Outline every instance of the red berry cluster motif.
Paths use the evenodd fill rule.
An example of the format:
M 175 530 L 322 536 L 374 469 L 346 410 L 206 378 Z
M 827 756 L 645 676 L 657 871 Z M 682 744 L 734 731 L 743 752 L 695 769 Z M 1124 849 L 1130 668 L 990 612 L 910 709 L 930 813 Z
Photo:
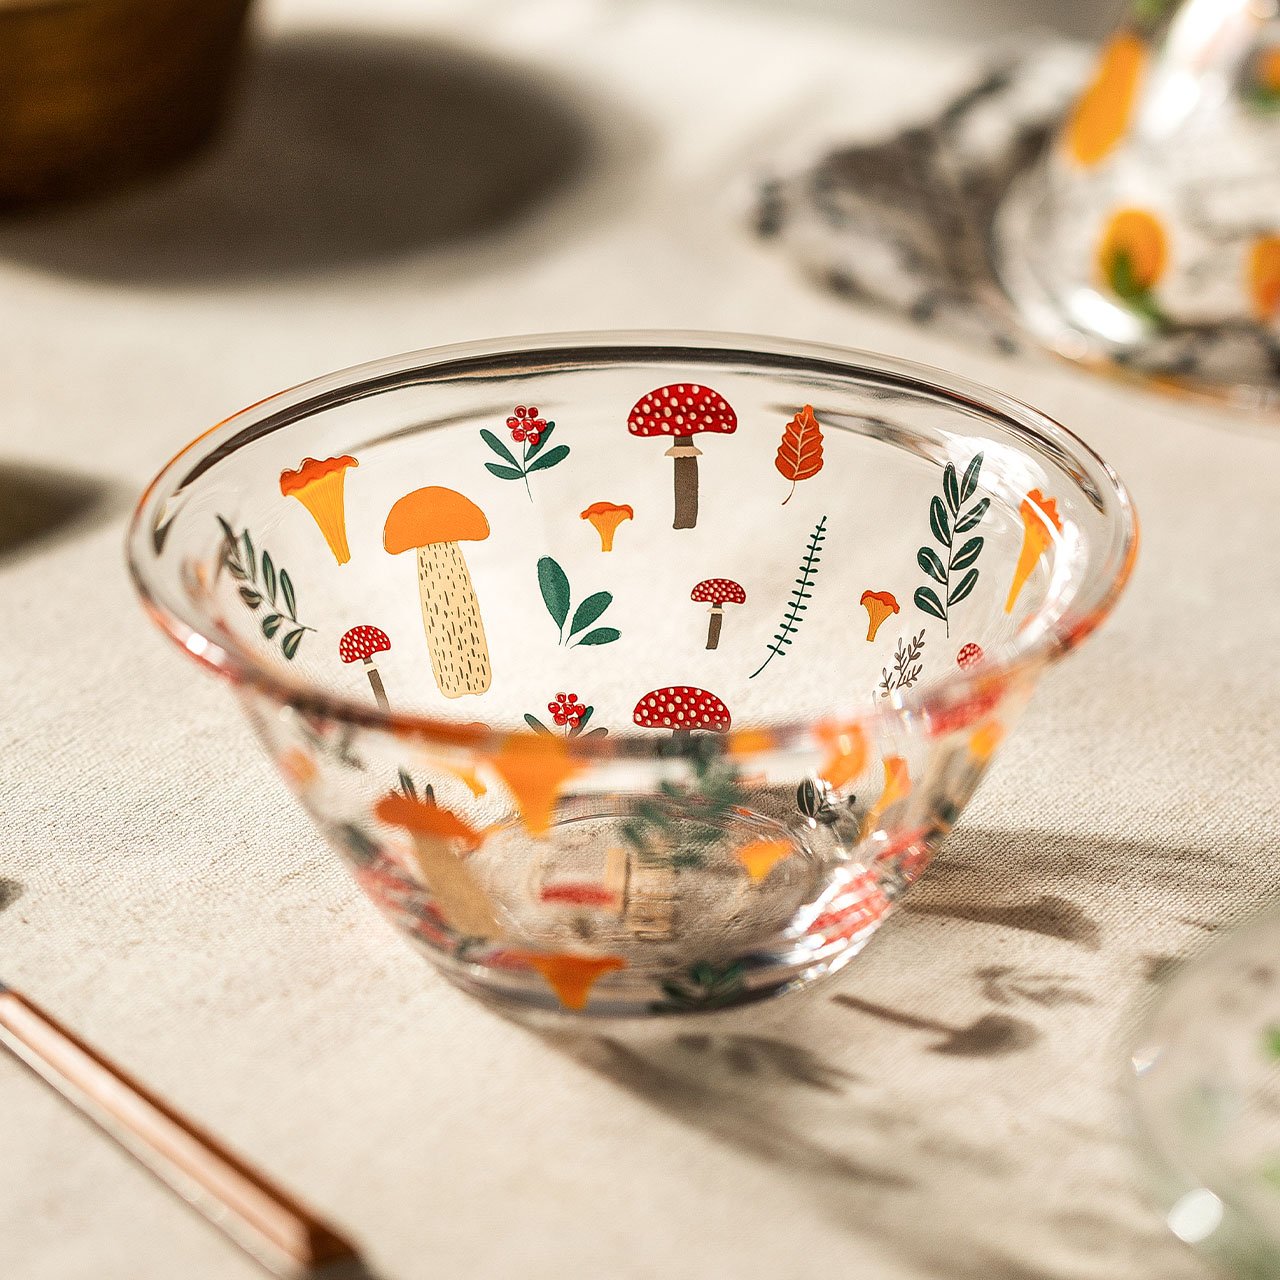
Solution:
M 585 705 L 578 701 L 575 693 L 557 693 L 554 701 L 548 703 L 548 709 L 556 725 L 578 728 L 587 709 Z
M 516 405 L 513 414 L 506 419 L 506 424 L 509 429 L 515 442 L 534 445 L 538 443 L 547 426 L 547 420 L 540 416 L 536 406 Z

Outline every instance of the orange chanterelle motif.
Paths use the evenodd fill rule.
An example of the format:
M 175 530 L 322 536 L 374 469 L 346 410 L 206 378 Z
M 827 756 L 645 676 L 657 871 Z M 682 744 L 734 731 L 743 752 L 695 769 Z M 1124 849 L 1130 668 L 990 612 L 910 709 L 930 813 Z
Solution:
M 350 559 L 345 520 L 345 480 L 347 471 L 359 465 L 355 457 L 343 455 L 320 461 L 307 457 L 297 470 L 285 470 L 280 477 L 280 491 L 283 496 L 295 498 L 310 512 L 339 565 L 346 564 Z

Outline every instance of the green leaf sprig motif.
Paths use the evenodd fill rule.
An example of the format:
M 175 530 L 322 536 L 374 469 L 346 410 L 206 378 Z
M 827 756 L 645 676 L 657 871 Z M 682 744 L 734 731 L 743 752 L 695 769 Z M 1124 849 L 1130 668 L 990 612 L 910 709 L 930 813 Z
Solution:
M 256 613 L 267 606 L 259 621 L 263 635 L 271 641 L 281 632 L 281 651 L 287 660 L 293 660 L 306 633 L 316 629 L 299 622 L 295 588 L 287 570 L 277 567 L 268 550 L 264 548 L 258 553 L 248 528 L 237 535 L 227 520 L 218 514 L 217 519 L 224 536 L 223 563 L 238 586 L 238 593 L 246 606 Z
M 560 564 L 551 557 L 542 557 L 537 564 L 538 581 L 544 603 L 559 631 L 560 643 L 571 648 L 581 645 L 596 646 L 611 643 L 620 638 L 620 631 L 612 627 L 596 627 L 586 630 L 601 617 L 613 600 L 612 594 L 601 590 L 589 596 L 578 605 L 570 621 L 571 593 L 568 578 Z
M 821 547 L 826 535 L 827 516 L 823 515 L 811 536 L 800 565 L 800 575 L 796 580 L 779 631 L 767 647 L 769 654 L 749 678 L 754 678 L 772 661 L 773 657 L 783 655 L 789 646 L 807 608 L 807 601 L 812 597 L 812 584 L 821 560 Z
M 483 428 L 480 433 L 486 444 L 501 461 L 485 463 L 486 470 L 498 478 L 523 481 L 528 495 L 533 500 L 528 478 L 530 474 L 556 466 L 570 454 L 569 446 L 560 445 L 547 450 L 547 444 L 555 428 L 555 423 L 540 416 L 536 406 L 517 405 L 506 421 L 513 443 L 520 448 L 519 456 L 493 432 Z
M 971 532 L 982 520 L 991 502 L 985 496 L 967 509 L 963 509 L 976 492 L 984 454 L 978 452 L 969 464 L 961 481 L 953 464 L 948 463 L 944 472 L 943 497 L 933 496 L 930 507 L 930 527 L 934 538 L 942 547 L 945 558 L 928 545 L 919 549 L 916 562 L 927 576 L 942 588 L 941 595 L 931 586 L 922 586 L 915 591 L 914 602 L 921 611 L 944 622 L 948 638 L 950 609 L 968 597 L 977 585 L 979 574 L 975 565 L 984 545 L 984 537 L 977 535 L 959 542 L 961 535 Z M 952 586 L 953 574 L 963 574 Z

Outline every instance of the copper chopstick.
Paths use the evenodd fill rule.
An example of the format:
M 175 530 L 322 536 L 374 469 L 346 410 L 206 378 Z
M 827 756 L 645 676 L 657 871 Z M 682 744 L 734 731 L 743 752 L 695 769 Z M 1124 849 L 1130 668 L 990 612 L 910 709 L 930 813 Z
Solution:
M 23 996 L 0 983 L 0 1042 L 269 1270 L 283 1276 L 305 1275 L 334 1264 L 354 1263 L 358 1257 L 353 1246 L 281 1188 L 225 1148 L 217 1139 L 177 1112 Z

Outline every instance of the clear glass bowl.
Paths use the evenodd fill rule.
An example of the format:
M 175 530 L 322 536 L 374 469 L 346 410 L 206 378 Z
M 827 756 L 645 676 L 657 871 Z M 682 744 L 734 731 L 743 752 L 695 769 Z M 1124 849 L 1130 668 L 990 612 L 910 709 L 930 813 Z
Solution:
M 1131 1095 L 1142 1141 L 1170 1229 L 1185 1242 L 1199 1247 L 1231 1276 L 1262 1280 L 1280 1275 L 1280 914 L 1273 913 L 1236 932 L 1204 957 L 1177 971 L 1144 1021 L 1132 1054 Z
M 367 893 L 458 984 L 503 1002 L 616 1016 L 730 1006 L 796 986 L 847 963 L 919 874 L 973 792 L 1045 666 L 1083 640 L 1109 612 L 1135 559 L 1135 516 L 1119 480 L 1084 444 L 1036 411 L 993 392 L 896 360 L 823 347 L 717 335 L 607 334 L 531 338 L 415 353 L 324 378 L 263 401 L 214 428 L 171 461 L 143 497 L 128 539 L 133 576 L 151 617 L 188 653 L 230 682 L 270 756 Z

